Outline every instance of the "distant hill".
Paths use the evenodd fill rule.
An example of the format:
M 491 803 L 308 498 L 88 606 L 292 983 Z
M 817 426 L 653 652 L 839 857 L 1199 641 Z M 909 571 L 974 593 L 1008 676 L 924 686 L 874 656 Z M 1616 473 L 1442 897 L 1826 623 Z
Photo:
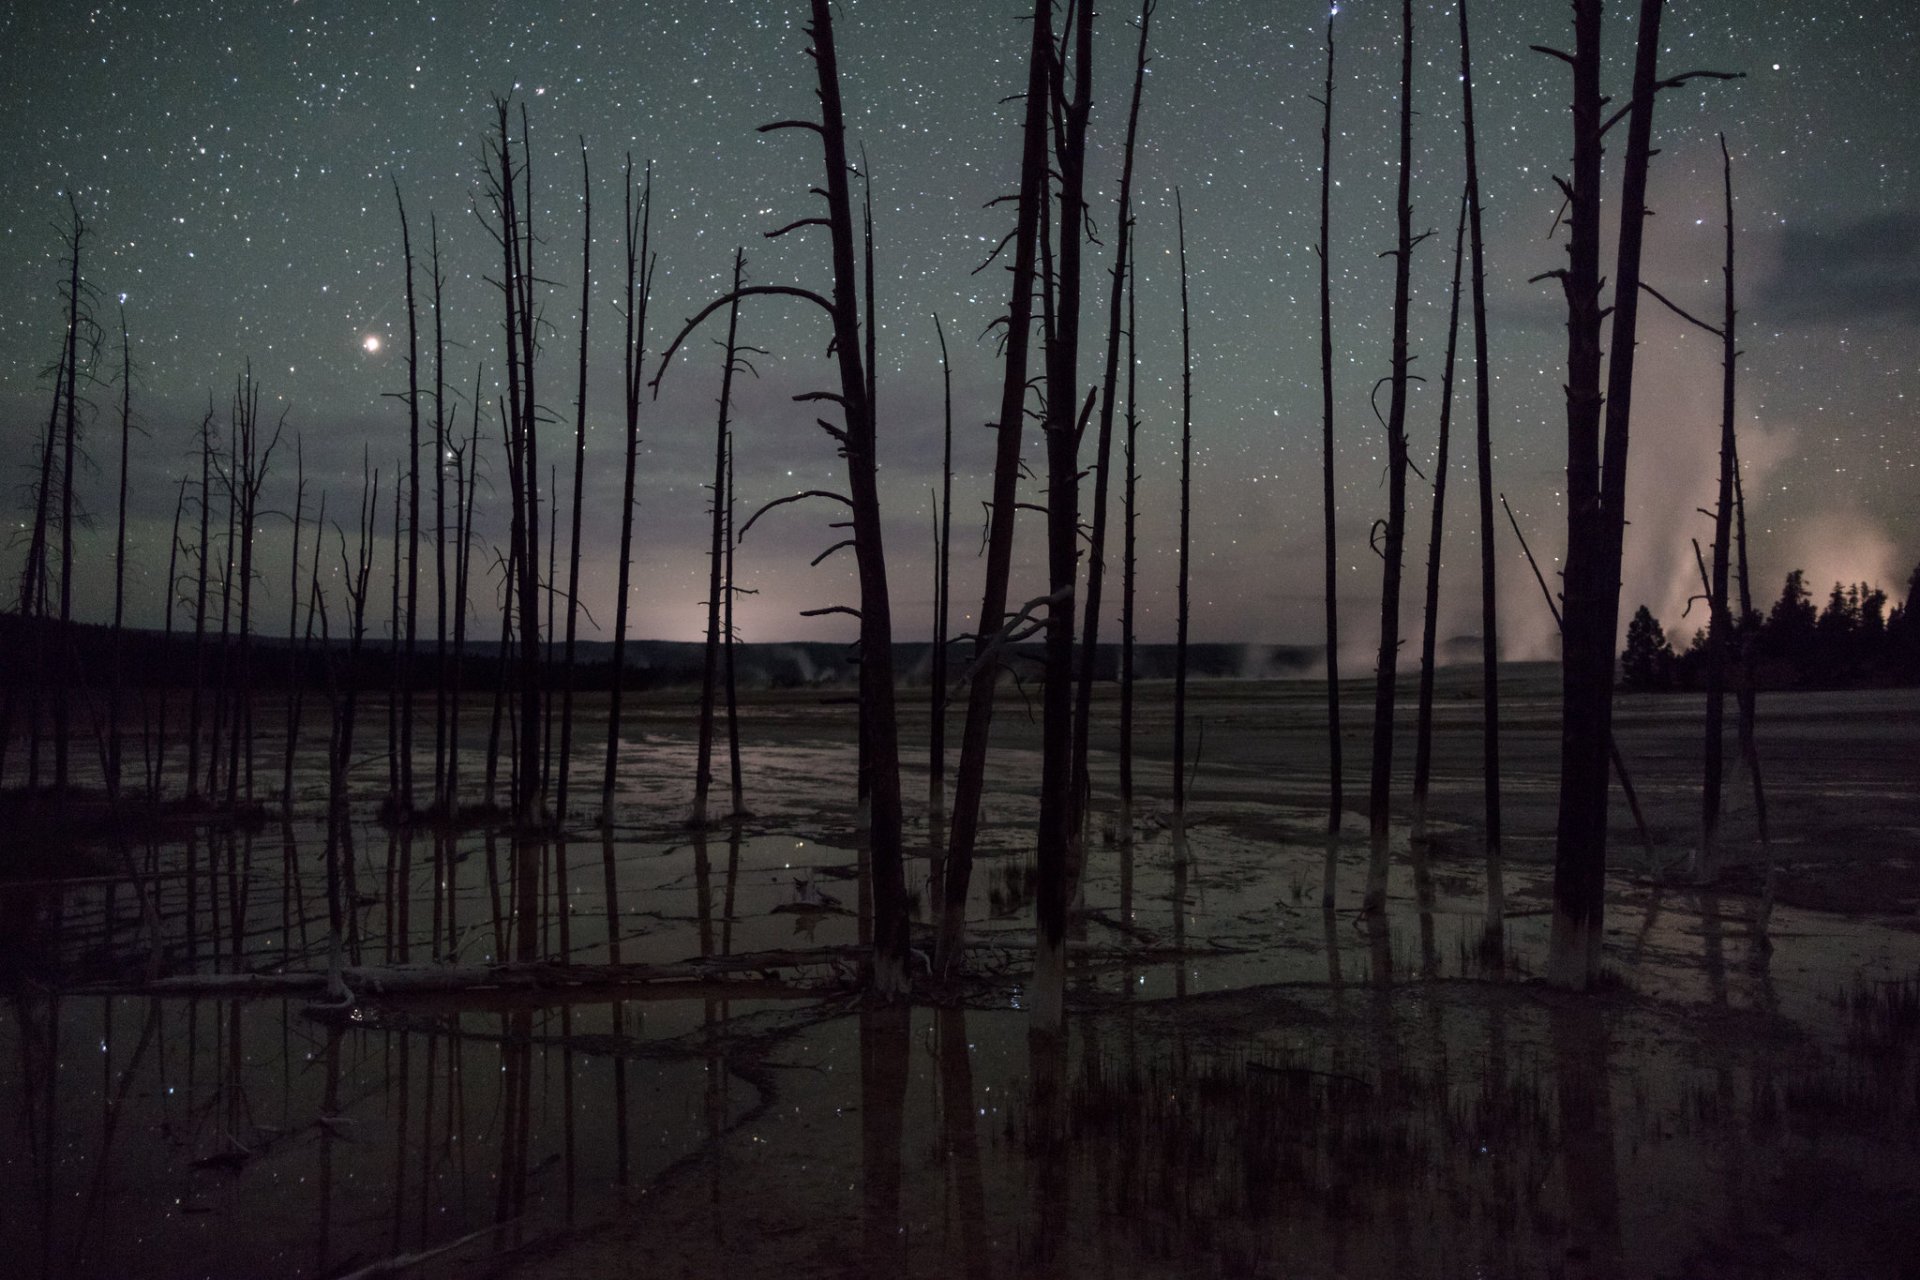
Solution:
M 815 642 L 738 643 L 733 650 L 739 681 L 748 688 L 852 685 L 856 678 L 849 645 Z M 1188 675 L 1202 679 L 1301 677 L 1319 669 L 1321 647 L 1253 644 L 1197 644 L 1189 647 Z M 128 630 L 118 656 L 125 681 L 132 686 L 184 685 L 193 681 L 193 638 L 177 632 L 169 640 L 159 632 Z M 704 646 L 698 642 L 630 640 L 626 644 L 627 687 L 642 689 L 697 685 L 701 679 Z M 31 625 L 8 613 L 0 616 L 0 684 L 22 684 L 35 678 Z M 74 627 L 74 656 L 85 682 L 103 684 L 115 660 L 109 628 L 83 623 Z M 293 669 L 285 637 L 254 637 L 252 663 L 257 687 L 283 686 Z M 583 641 L 576 644 L 576 688 L 603 688 L 610 685 L 612 646 L 608 641 Z M 895 669 L 902 684 L 928 681 L 933 646 L 925 642 L 905 642 L 894 645 Z M 363 687 L 387 684 L 394 655 L 387 640 L 368 638 L 356 673 Z M 1174 645 L 1142 643 L 1135 648 L 1135 673 L 1141 679 L 1170 679 L 1174 674 Z M 489 640 L 468 643 L 465 680 L 468 687 L 483 687 L 495 678 L 496 642 Z M 203 642 L 202 663 L 209 684 L 220 681 L 223 665 L 218 634 L 209 634 Z M 318 688 L 327 682 L 327 656 L 317 643 L 300 670 L 305 680 Z M 1095 666 L 1101 678 L 1117 678 L 1121 651 L 1116 643 L 1099 646 Z M 1017 645 L 1012 660 L 1037 677 L 1042 664 L 1040 644 Z M 429 644 L 421 647 L 416 675 L 420 685 L 431 685 L 436 667 Z M 970 646 L 955 642 L 950 662 L 957 678 L 966 662 Z M 238 667 L 237 637 L 228 641 L 226 664 Z M 337 638 L 331 647 L 335 662 L 344 662 L 348 646 Z M 45 661 L 54 662 L 52 625 L 47 626 Z

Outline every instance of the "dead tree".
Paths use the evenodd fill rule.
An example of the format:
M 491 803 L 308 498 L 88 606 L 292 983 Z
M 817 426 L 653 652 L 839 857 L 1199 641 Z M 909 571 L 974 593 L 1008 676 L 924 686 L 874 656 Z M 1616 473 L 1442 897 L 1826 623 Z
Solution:
M 285 413 L 262 447 L 260 417 L 260 389 L 248 368 L 236 394 L 236 417 L 238 428 L 235 473 L 240 534 L 237 645 L 237 675 L 226 678 L 236 689 L 237 700 L 233 713 L 233 731 L 229 736 L 228 804 L 231 809 L 242 794 L 250 806 L 253 800 L 253 716 L 251 598 L 253 581 L 253 536 L 260 492 L 285 425 Z
M 240 426 L 236 409 L 230 404 L 227 462 L 219 477 L 225 502 L 226 529 L 220 585 L 221 613 L 218 648 L 219 682 L 217 686 L 211 731 L 206 789 L 210 799 L 218 794 L 223 731 L 233 732 L 230 722 L 235 702 L 234 667 L 231 647 L 239 513 Z M 233 797 L 230 787 L 228 801 L 230 808 Z
M 1175 190 L 1181 288 L 1182 376 L 1182 416 L 1180 498 L 1180 527 L 1178 549 L 1175 676 L 1173 742 L 1173 820 L 1174 858 L 1177 864 L 1187 861 L 1185 824 L 1186 810 L 1186 765 L 1185 750 L 1187 665 L 1190 601 L 1191 446 L 1192 372 L 1190 314 L 1183 208 L 1179 189 Z
M 948 696 L 948 666 L 952 492 L 952 399 L 950 362 L 942 324 L 936 313 L 933 318 L 941 351 L 944 417 L 942 486 L 936 515 L 934 604 L 930 658 L 928 812 L 931 849 L 928 887 L 937 909 L 944 890 L 946 707 Z
M 173 650 L 174 613 L 178 594 L 178 555 L 180 548 L 180 526 L 188 477 L 183 471 L 178 485 L 175 511 L 172 523 L 163 613 L 163 651 L 171 654 Z M 167 742 L 169 690 L 163 688 L 157 700 L 155 747 L 149 783 L 149 797 L 157 801 L 163 792 Z
M 544 807 L 540 784 L 541 708 L 538 531 L 537 413 L 534 387 L 536 323 L 533 311 L 535 280 L 532 253 L 534 238 L 530 205 L 524 209 L 523 183 L 530 191 L 526 115 L 522 109 L 521 164 L 517 171 L 507 100 L 495 100 L 498 130 L 488 158 L 488 196 L 495 224 L 484 224 L 501 249 L 509 396 L 503 414 L 512 505 L 509 563 L 514 569 L 515 616 L 518 626 L 516 663 L 519 709 L 515 748 L 514 822 L 525 829 L 542 821 Z M 521 859 L 521 903 L 531 904 L 537 882 L 537 866 L 531 856 Z M 535 935 L 531 928 L 520 931 L 521 959 L 533 959 Z
M 1124 479 L 1119 734 L 1117 776 L 1120 813 L 1118 822 L 1124 875 L 1129 877 L 1134 836 L 1133 737 L 1134 722 L 1137 510 L 1138 467 L 1136 454 L 1139 419 L 1137 408 L 1137 383 L 1138 363 L 1135 342 L 1136 309 L 1134 260 L 1136 248 L 1131 240 L 1124 266 L 1127 303 L 1127 405 Z
M 1424 875 L 1427 851 L 1426 818 L 1432 759 L 1433 707 L 1440 575 L 1450 432 L 1460 306 L 1460 284 L 1467 214 L 1467 197 L 1463 194 L 1454 253 L 1454 271 L 1451 294 L 1433 487 L 1422 633 L 1413 786 L 1413 813 L 1411 845 L 1417 875 Z
M 420 491 L 419 467 L 420 433 L 417 313 L 410 236 L 404 204 L 396 178 L 393 183 L 402 234 L 408 340 L 408 386 L 406 394 L 408 414 L 407 529 L 404 648 L 398 659 L 396 680 L 400 697 L 397 751 L 397 790 L 393 797 L 393 810 L 396 821 L 409 821 L 413 807 L 413 780 L 412 767 L 414 670 L 417 644 L 417 627 Z M 396 622 L 396 648 L 401 639 Z
M 1090 726 L 1104 580 L 1108 498 L 1122 315 L 1122 287 L 1131 244 L 1133 163 L 1141 102 L 1148 61 L 1148 36 L 1156 0 L 1142 0 L 1134 80 L 1124 143 L 1116 219 L 1115 254 L 1108 304 L 1108 320 L 1099 406 L 1086 595 L 1082 626 L 1080 679 L 1075 704 L 1073 798 L 1075 814 L 1071 828 L 1084 857 L 1091 784 L 1089 772 Z M 1072 870 L 1077 883 L 1081 869 L 1077 864 Z
M 47 424 L 40 442 L 28 548 L 21 574 L 18 609 L 28 640 L 27 752 L 26 783 L 29 792 L 38 788 L 42 733 L 40 704 L 45 678 L 45 600 L 47 592 L 49 514 L 54 481 L 53 468 L 65 388 L 65 341 L 53 377 L 54 389 Z M 17 682 L 8 682 L 4 705 L 0 710 L 0 765 L 11 742 Z
M 1374 544 L 1383 561 L 1380 636 L 1376 668 L 1369 802 L 1369 866 L 1362 910 L 1371 915 L 1384 911 L 1390 850 L 1391 792 L 1401 584 L 1403 572 L 1406 480 L 1409 464 L 1405 423 L 1410 360 L 1407 339 L 1411 253 L 1418 241 L 1411 233 L 1410 183 L 1411 179 L 1413 28 L 1411 0 L 1403 0 L 1398 192 L 1396 206 L 1397 246 L 1388 252 L 1395 264 L 1389 407 L 1385 422 L 1388 451 L 1388 514 L 1373 527 L 1380 540 Z
M 54 782 L 56 796 L 65 796 L 69 784 L 70 714 L 76 676 L 72 616 L 72 574 L 74 558 L 75 482 L 79 451 L 79 371 L 83 342 L 89 349 L 88 367 L 98 346 L 98 328 L 84 303 L 86 292 L 81 266 L 87 227 L 73 196 L 69 194 L 70 227 L 64 238 L 68 251 L 67 320 L 61 416 L 60 515 L 61 554 L 56 666 L 53 694 Z
M 1711 573 L 1706 583 L 1709 609 L 1700 840 L 1694 852 L 1692 871 L 1697 880 L 1710 880 L 1717 869 L 1723 769 L 1724 701 L 1730 650 L 1735 638 L 1728 598 L 1736 444 L 1735 439 L 1736 363 L 1733 208 L 1730 158 L 1723 133 L 1718 136 L 1723 160 L 1725 220 L 1725 259 L 1723 267 L 1723 323 L 1716 328 L 1679 307 L 1648 283 L 1641 286 L 1678 316 L 1722 340 L 1722 401 L 1717 492 L 1713 513 L 1714 533 Z
M 308 642 L 297 644 L 300 591 L 300 553 L 305 491 L 303 438 L 296 435 L 296 480 L 289 567 L 289 608 L 287 681 L 284 712 L 286 727 L 283 757 L 281 807 L 283 820 L 291 817 L 293 801 L 293 772 L 298 743 L 301 706 L 304 690 L 304 665 L 308 656 Z M 311 640 L 312 617 L 310 607 L 307 642 Z
M 563 825 L 566 820 L 572 747 L 574 671 L 579 602 L 580 548 L 586 443 L 586 411 L 590 293 L 591 191 L 587 152 L 583 137 L 581 143 L 583 205 L 582 284 L 574 470 L 571 498 L 571 523 L 565 633 L 562 663 L 563 685 L 555 819 Z M 556 859 L 557 884 L 565 901 L 566 859 L 563 852 Z
M 1074 782 L 1075 761 L 1073 668 L 1079 540 L 1079 445 L 1094 403 L 1095 388 L 1089 388 L 1082 407 L 1078 386 L 1082 299 L 1082 249 L 1087 212 L 1084 189 L 1093 64 L 1092 4 L 1074 6 L 1053 61 L 1052 94 L 1057 118 L 1053 162 L 1058 178 L 1058 247 L 1053 271 L 1044 282 L 1053 320 L 1045 347 L 1045 439 L 1047 462 L 1047 536 L 1048 594 L 1045 618 L 1040 809 L 1037 845 L 1036 938 L 1031 1014 L 1036 1029 L 1064 1034 L 1065 915 L 1080 856 Z
M 738 822 L 747 815 L 744 807 L 735 644 L 737 638 L 733 613 L 735 596 L 739 590 L 735 584 L 734 555 L 738 540 L 735 530 L 734 435 L 729 429 L 724 441 L 726 463 L 723 592 L 722 645 L 729 758 L 731 816 L 735 824 L 734 832 L 737 846 Z
M 1709 73 L 1692 72 L 1662 80 L 1657 67 L 1663 0 L 1640 0 L 1632 98 L 1608 118 L 1600 91 L 1602 0 L 1574 0 L 1575 52 L 1542 49 L 1572 67 L 1573 168 L 1568 193 L 1569 265 L 1556 271 L 1569 307 L 1568 381 L 1567 555 L 1564 573 L 1562 743 L 1549 981 L 1584 990 L 1598 975 L 1603 935 L 1608 761 L 1635 347 L 1654 105 L 1657 92 Z M 1600 175 L 1603 134 L 1622 118 L 1627 122 L 1611 318 L 1612 351 L 1603 402 L 1601 391 Z
M 113 617 L 111 635 L 110 681 L 106 783 L 109 794 L 117 800 L 120 792 L 122 751 L 123 645 L 125 570 L 127 544 L 126 529 L 129 447 L 132 430 L 131 409 L 131 369 L 130 343 L 123 306 L 119 312 L 122 349 L 119 470 L 116 515 L 116 538 Z
M 620 541 L 605 768 L 602 785 L 602 824 L 610 828 L 613 816 L 613 793 L 617 774 L 625 675 L 625 652 L 632 560 L 632 539 L 639 416 L 643 374 L 646 312 L 653 277 L 654 259 L 650 252 L 651 164 L 645 170 L 639 211 L 633 206 L 632 157 L 628 153 L 623 184 L 626 257 L 622 386 L 624 397 L 626 443 Z
M 736 248 L 732 289 L 733 301 L 729 306 L 715 442 L 711 519 L 711 536 L 706 636 L 703 652 L 702 686 L 698 725 L 695 788 L 689 822 L 698 829 L 709 823 L 708 802 L 712 776 L 711 762 L 714 720 L 714 700 L 719 675 L 725 543 L 725 503 L 727 484 L 727 445 L 734 373 L 740 365 L 738 338 L 739 294 L 743 283 L 744 253 Z
M 211 432 L 213 412 L 211 403 L 199 429 L 201 470 L 198 502 L 199 522 L 192 658 L 193 681 L 189 707 L 187 775 L 187 797 L 191 799 L 201 795 L 199 765 L 202 734 L 202 702 L 205 680 L 205 639 L 207 612 L 209 538 L 210 532 L 210 486 L 212 449 Z
M 901 809 L 890 608 L 883 547 L 870 386 L 863 360 L 845 129 L 830 0 L 812 0 L 808 32 L 818 79 L 819 120 L 788 119 L 762 126 L 762 131 L 799 130 L 815 134 L 822 143 L 827 216 L 802 218 L 768 234 L 773 237 L 812 226 L 826 226 L 832 244 L 832 295 L 792 285 L 747 285 L 714 300 L 688 322 L 667 349 L 652 385 L 655 392 L 675 351 L 697 325 L 738 298 L 766 295 L 797 298 L 815 305 L 830 318 L 839 375 L 839 391 L 802 393 L 803 400 L 828 400 L 840 406 L 844 425 L 821 424 L 846 458 L 849 493 L 836 496 L 850 509 L 860 594 L 858 610 L 860 628 L 860 718 L 871 756 L 871 825 L 875 909 L 872 984 L 885 995 L 905 992 L 909 982 L 906 896 L 901 841 Z
M 452 681 L 448 719 L 448 749 L 443 797 L 448 818 L 457 818 L 460 812 L 459 795 L 460 735 L 465 679 L 465 655 L 474 508 L 480 425 L 480 394 L 484 366 L 477 366 L 472 408 L 472 421 L 468 443 L 456 453 L 455 462 L 457 525 L 455 567 Z M 505 644 L 496 651 L 496 663 L 505 664 Z
M 1460 0 L 1458 11 L 1461 53 L 1462 121 L 1467 189 L 1475 354 L 1476 459 L 1481 570 L 1482 672 L 1482 766 L 1487 914 L 1483 936 L 1489 946 L 1504 947 L 1504 897 L 1499 738 L 1499 656 L 1490 420 L 1490 362 L 1485 290 L 1484 247 L 1467 0 Z
M 443 291 L 444 281 L 438 248 L 437 215 L 430 214 L 430 268 L 433 291 L 434 337 L 434 418 L 433 422 L 435 601 L 435 719 L 433 791 L 433 810 L 441 817 L 448 816 L 445 787 L 449 705 L 448 700 L 449 671 L 447 645 L 448 588 L 446 542 L 445 475 L 449 454 L 447 433 Z
M 957 770 L 942 915 L 935 959 L 936 971 L 950 974 L 964 944 L 965 917 L 993 709 L 1000 669 L 998 653 L 1007 623 L 1007 597 L 1026 400 L 1040 223 L 1047 195 L 1050 64 L 1052 45 L 1050 0 L 1035 0 L 1028 64 L 1019 191 L 1015 227 L 1010 236 L 1013 252 L 1009 309 L 1006 317 L 1001 405 L 995 424 L 996 441 L 982 601 L 969 676 L 968 706 Z
M 1323 870 L 1322 907 L 1330 910 L 1335 902 L 1339 842 L 1343 815 L 1343 751 L 1340 708 L 1337 593 L 1336 494 L 1334 467 L 1334 398 L 1329 239 L 1335 44 L 1332 24 L 1337 9 L 1330 7 L 1326 29 L 1325 79 L 1320 102 L 1323 108 L 1319 239 L 1316 249 L 1319 264 L 1320 342 L 1322 402 L 1324 595 L 1327 710 L 1329 747 L 1329 805 Z
M 1776 862 L 1771 843 L 1767 807 L 1755 730 L 1757 713 L 1756 626 L 1749 624 L 1755 617 L 1750 590 L 1744 492 L 1739 465 L 1736 437 L 1733 476 L 1736 543 L 1738 552 L 1741 608 L 1741 622 L 1737 634 L 1740 646 L 1741 674 L 1736 686 L 1740 749 L 1749 772 L 1754 798 L 1757 832 L 1762 847 L 1763 881 L 1761 900 L 1756 912 L 1754 932 L 1762 945 L 1770 948 L 1767 932 L 1775 895 Z

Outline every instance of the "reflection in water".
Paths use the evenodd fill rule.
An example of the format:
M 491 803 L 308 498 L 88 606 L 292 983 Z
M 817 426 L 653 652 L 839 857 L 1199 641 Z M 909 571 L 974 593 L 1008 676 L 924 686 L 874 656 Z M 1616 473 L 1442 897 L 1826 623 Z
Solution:
M 1570 1276 L 1610 1277 L 1622 1274 L 1621 1231 L 1608 1034 L 1603 1013 L 1587 1001 L 1557 1001 L 1550 1014 L 1569 1243 L 1567 1254 Z
M 867 1007 L 858 1014 L 861 1112 L 863 1259 L 869 1276 L 894 1277 L 906 1274 L 907 1250 L 905 1236 L 901 1228 L 902 1150 L 910 1049 L 910 1009 L 900 1002 Z

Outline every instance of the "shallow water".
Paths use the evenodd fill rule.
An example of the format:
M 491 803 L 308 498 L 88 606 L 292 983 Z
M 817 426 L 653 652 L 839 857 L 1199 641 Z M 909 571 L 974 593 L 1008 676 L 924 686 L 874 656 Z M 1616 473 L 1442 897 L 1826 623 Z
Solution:
M 1132 852 L 1096 837 L 1074 939 L 1068 1039 L 1030 1039 L 1021 999 L 1032 921 L 1026 840 L 1037 757 L 1017 722 L 995 757 L 996 786 L 970 906 L 973 978 L 914 1008 L 870 1008 L 843 994 L 863 932 L 861 866 L 843 812 L 853 756 L 839 714 L 791 715 L 747 754 L 751 819 L 701 834 L 678 829 L 692 757 L 685 736 L 644 721 L 630 743 L 619 808 L 656 824 L 524 845 L 479 831 L 437 838 L 354 824 L 347 962 L 480 965 L 512 952 L 512 859 L 540 858 L 542 955 L 650 963 L 819 948 L 795 990 L 708 983 L 692 998 L 651 988 L 365 997 L 331 1021 L 308 1016 L 312 998 L 168 998 L 71 992 L 74 981 L 125 985 L 147 970 L 155 927 L 124 880 L 31 884 L 6 890 L 17 970 L 68 993 L 20 982 L 0 1015 L 0 1084 L 14 1137 L 0 1156 L 0 1249 L 22 1276 L 326 1276 L 449 1245 L 421 1274 L 640 1275 L 908 1275 L 1898 1274 L 1920 1198 L 1920 937 L 1902 920 L 1779 906 L 1768 954 L 1751 937 L 1754 897 L 1615 876 L 1609 890 L 1606 991 L 1572 998 L 1542 987 L 1549 876 L 1538 864 L 1510 865 L 1507 963 L 1487 966 L 1465 767 L 1442 768 L 1430 884 L 1396 860 L 1384 928 L 1356 918 L 1365 848 L 1346 848 L 1339 914 L 1320 912 L 1317 783 L 1310 768 L 1274 775 L 1288 745 L 1258 737 L 1293 707 L 1285 694 L 1238 730 L 1216 712 L 1184 860 L 1148 804 Z M 322 825 L 297 805 L 291 824 L 152 835 L 136 847 L 170 973 L 232 974 L 325 969 L 329 941 Z M 1509 775 L 1516 796 L 1547 791 L 1523 764 Z M 1660 820 L 1659 795 L 1681 789 L 1654 769 L 1645 789 Z M 909 882 L 924 903 L 925 857 L 913 857 Z

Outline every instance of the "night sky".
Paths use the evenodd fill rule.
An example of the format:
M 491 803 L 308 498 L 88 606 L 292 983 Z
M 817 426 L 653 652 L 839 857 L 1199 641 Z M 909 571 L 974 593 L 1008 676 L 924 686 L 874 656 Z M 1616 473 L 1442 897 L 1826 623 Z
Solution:
M 581 135 L 593 159 L 594 269 L 585 600 L 603 629 L 612 624 L 620 452 L 618 270 L 622 156 L 654 161 L 656 282 L 649 351 L 719 290 L 740 243 L 755 282 L 827 283 L 824 235 L 760 236 L 806 212 L 820 160 L 812 138 L 753 126 L 813 110 L 799 1 L 683 2 L 50 4 L 31 0 L 1 7 L 0 395 L 11 519 L 24 519 L 29 466 L 61 337 L 59 229 L 71 189 L 94 230 L 84 267 L 109 330 L 123 297 L 137 367 L 129 619 L 158 625 L 173 495 L 210 393 L 222 409 L 247 361 L 290 430 L 261 505 L 291 506 L 293 430 L 303 435 L 309 479 L 346 518 L 368 442 L 387 493 L 405 442 L 405 305 L 391 175 L 405 192 L 418 252 L 437 214 L 447 274 L 448 365 L 463 431 L 476 363 L 485 362 L 489 408 L 502 366 L 495 252 L 473 213 L 492 94 L 512 92 L 530 108 L 546 319 L 541 398 L 561 423 L 543 437 L 543 459 L 568 460 L 578 328 Z M 1684 307 L 1717 319 L 1722 240 L 1717 129 L 1734 151 L 1744 352 L 1739 417 L 1761 603 L 1799 566 L 1821 595 L 1835 578 L 1876 580 L 1898 597 L 1919 551 L 1920 179 L 1913 142 L 1920 9 L 1907 0 L 1679 0 L 1667 9 L 1665 70 L 1740 69 L 1744 81 L 1694 83 L 1660 97 L 1647 278 Z M 1171 639 L 1180 368 L 1172 192 L 1185 199 L 1195 302 L 1195 639 L 1312 643 L 1320 633 L 1320 431 L 1315 257 L 1323 3 L 1163 0 L 1155 22 L 1139 172 L 1144 638 Z M 1006 305 L 1005 273 L 970 274 L 1010 222 L 985 202 L 1015 185 L 1025 36 L 1012 0 L 840 0 L 837 29 L 850 129 L 871 156 L 879 247 L 881 476 L 898 636 L 925 636 L 941 417 L 933 312 L 947 324 L 956 386 L 956 615 L 973 608 L 998 372 L 984 328 Z M 1477 98 L 1487 210 L 1496 477 L 1548 558 L 1562 545 L 1564 311 L 1556 284 L 1526 280 L 1565 261 L 1551 230 L 1569 141 L 1565 68 L 1526 47 L 1569 42 L 1568 6 L 1543 0 L 1483 0 L 1474 7 Z M 1356 0 L 1337 14 L 1334 251 L 1343 611 L 1355 658 L 1370 648 L 1379 574 L 1365 532 L 1384 507 L 1384 436 L 1365 401 L 1388 356 L 1399 4 Z M 1693 573 L 1689 535 L 1708 540 L 1719 409 L 1718 341 L 1649 306 L 1643 313 L 1622 618 L 1645 599 L 1675 631 Z M 705 513 L 719 357 L 709 324 L 643 412 L 632 634 L 692 640 L 703 628 Z M 1411 433 L 1416 464 L 1432 475 L 1453 225 L 1462 181 L 1454 8 L 1417 4 L 1414 229 L 1438 232 L 1415 253 Z M 763 299 L 743 314 L 741 339 L 772 353 L 736 392 L 741 506 L 841 477 L 830 443 L 789 396 L 833 378 L 818 317 Z M 844 637 L 846 619 L 801 619 L 798 609 L 854 598 L 850 557 L 806 564 L 835 534 L 818 505 L 784 508 L 752 531 L 738 554 L 744 640 Z M 1135 10 L 1122 0 L 1097 25 L 1089 328 L 1102 329 Z M 117 389 L 96 387 L 76 598 L 94 621 L 109 612 Z M 1478 627 L 1470 436 L 1455 435 L 1444 635 Z M 1503 522 L 1499 547 L 1508 657 L 1550 654 L 1551 623 Z M 259 528 L 261 628 L 284 627 L 287 523 L 268 513 Z M 1626 95 L 1633 24 L 1619 1 L 1609 7 L 1610 93 Z M 1409 518 L 1409 604 L 1417 610 L 1429 492 L 1416 481 Z M 1041 593 L 1039 518 L 1023 516 L 1020 598 Z M 482 536 L 504 545 L 505 476 L 481 501 Z M 499 473 L 498 426 L 488 416 L 485 459 Z M 475 580 L 476 606 L 493 609 L 493 582 Z M 1455 422 L 1472 423 L 1469 379 Z

